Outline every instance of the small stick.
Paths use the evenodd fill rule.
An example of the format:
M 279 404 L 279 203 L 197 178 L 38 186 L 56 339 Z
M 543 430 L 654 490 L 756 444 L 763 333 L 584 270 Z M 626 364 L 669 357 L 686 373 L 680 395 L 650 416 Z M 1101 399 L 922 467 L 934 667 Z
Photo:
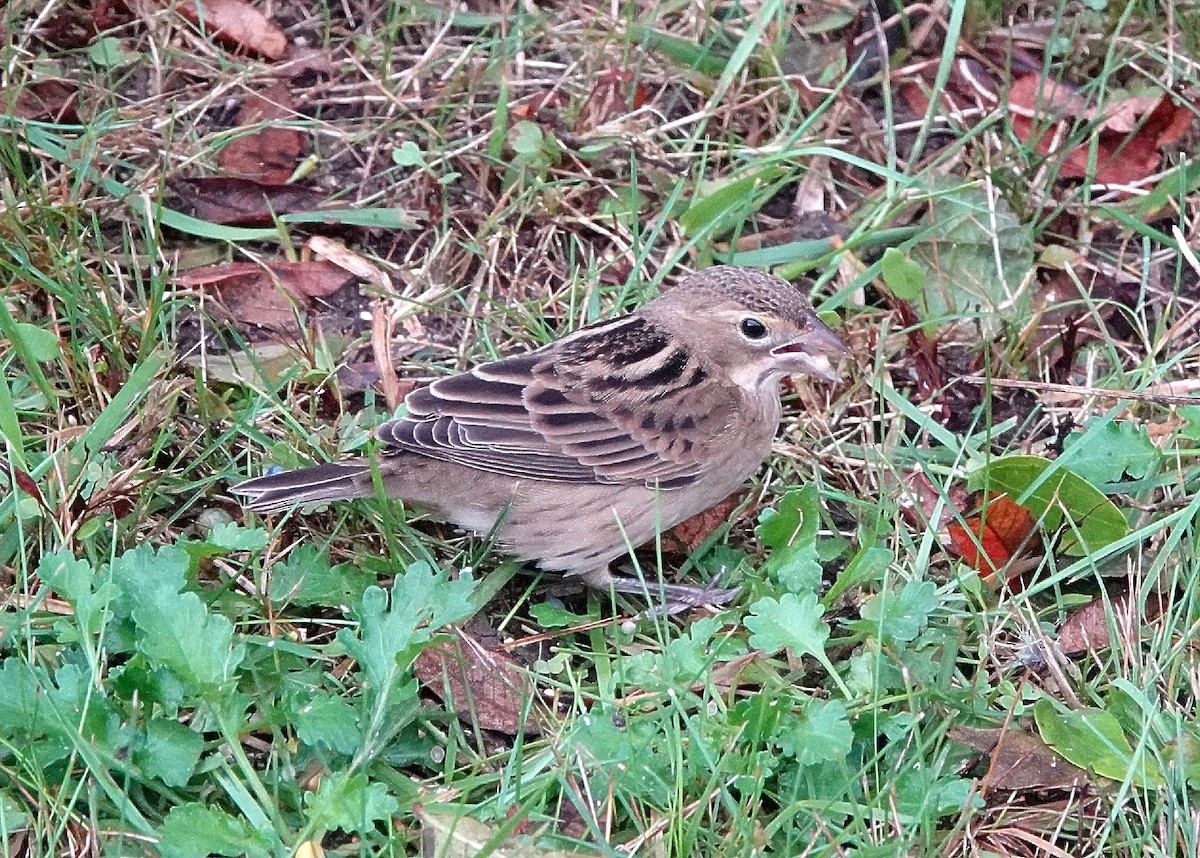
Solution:
M 1162 393 L 1129 391 L 1042 382 L 993 378 L 971 375 L 960 376 L 956 381 L 1006 388 L 1012 388 L 1065 394 L 1079 396 L 1094 396 L 1106 398 L 1123 399 L 1170 405 L 1200 405 L 1200 396 L 1190 396 Z

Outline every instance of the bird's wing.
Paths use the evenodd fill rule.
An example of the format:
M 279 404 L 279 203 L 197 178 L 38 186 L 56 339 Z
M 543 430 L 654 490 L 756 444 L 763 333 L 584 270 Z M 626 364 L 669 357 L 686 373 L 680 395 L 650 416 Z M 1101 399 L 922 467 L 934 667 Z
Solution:
M 534 352 L 487 364 L 412 392 L 407 398 L 408 415 L 381 425 L 377 434 L 387 446 L 504 475 L 565 482 L 638 483 L 669 489 L 688 485 L 699 476 L 715 439 L 730 424 L 738 409 L 740 391 L 731 384 L 721 384 L 697 358 L 676 347 L 662 330 L 643 318 L 631 316 L 593 326 Z

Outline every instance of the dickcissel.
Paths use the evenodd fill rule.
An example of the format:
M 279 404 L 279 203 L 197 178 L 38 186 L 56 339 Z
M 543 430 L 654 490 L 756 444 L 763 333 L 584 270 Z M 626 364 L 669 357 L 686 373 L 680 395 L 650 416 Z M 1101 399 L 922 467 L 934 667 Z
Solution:
M 386 495 L 432 510 L 437 517 L 481 534 L 495 533 L 502 550 L 554 574 L 574 576 L 596 588 L 645 593 L 645 583 L 611 575 L 610 562 L 691 516 L 718 503 L 740 487 L 767 457 L 781 417 L 780 380 L 799 372 L 829 380 L 840 377 L 830 362 L 849 352 L 791 283 L 757 270 L 722 265 L 694 273 L 632 313 L 592 324 L 539 348 L 479 366 L 408 393 L 406 415 L 380 425 L 376 433 L 382 447 L 376 463 Z M 376 492 L 369 460 L 359 459 L 251 479 L 234 488 L 255 512 L 277 512 L 302 504 L 373 496 Z M 696 589 L 671 585 L 662 592 L 669 599 L 695 599 Z

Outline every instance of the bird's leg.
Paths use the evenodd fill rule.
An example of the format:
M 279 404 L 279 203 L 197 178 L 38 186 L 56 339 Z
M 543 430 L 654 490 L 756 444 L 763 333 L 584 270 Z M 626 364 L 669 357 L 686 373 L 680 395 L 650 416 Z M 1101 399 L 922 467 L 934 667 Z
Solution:
M 719 588 L 721 575 L 716 577 L 703 587 L 650 581 L 630 576 L 610 576 L 608 584 L 614 591 L 625 594 L 640 596 L 647 599 L 651 606 L 645 615 L 649 619 L 665 613 L 668 617 L 687 609 L 707 605 L 724 606 L 741 592 L 741 588 Z

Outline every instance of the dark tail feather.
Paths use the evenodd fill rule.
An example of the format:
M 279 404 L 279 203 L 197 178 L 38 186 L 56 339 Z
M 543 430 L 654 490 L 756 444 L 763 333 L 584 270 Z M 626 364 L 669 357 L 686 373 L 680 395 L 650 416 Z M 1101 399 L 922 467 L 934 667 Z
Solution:
M 283 511 L 302 504 L 365 497 L 374 495 L 369 466 L 361 461 L 337 464 L 324 464 L 313 467 L 250 479 L 230 488 L 231 492 L 249 497 L 246 508 L 262 513 Z

